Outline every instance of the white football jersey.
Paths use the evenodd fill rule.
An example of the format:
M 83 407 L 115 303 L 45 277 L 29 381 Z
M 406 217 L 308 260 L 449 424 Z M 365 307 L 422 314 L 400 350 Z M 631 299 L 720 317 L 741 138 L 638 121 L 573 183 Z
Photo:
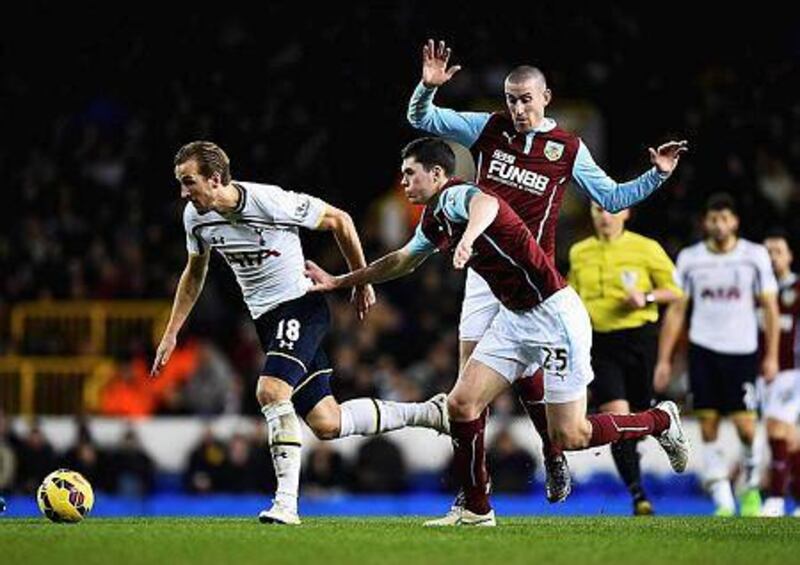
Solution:
M 679 252 L 676 264 L 676 279 L 692 302 L 692 310 L 689 332 L 690 342 L 719 353 L 732 354 L 750 354 L 758 349 L 758 333 L 756 295 L 777 292 L 777 285 L 765 246 L 739 238 L 735 247 L 728 253 L 717 253 L 710 251 L 704 241 L 691 246 Z
M 184 209 L 184 223 L 187 249 L 190 254 L 202 254 L 213 248 L 220 253 L 234 272 L 251 315 L 254 319 L 280 304 L 304 295 L 312 283 L 304 275 L 304 259 L 298 227 L 315 229 L 323 217 L 326 205 L 322 200 L 305 194 L 286 191 L 277 186 L 234 181 L 234 185 L 242 193 L 238 208 L 225 216 L 211 210 L 201 215 L 190 201 Z

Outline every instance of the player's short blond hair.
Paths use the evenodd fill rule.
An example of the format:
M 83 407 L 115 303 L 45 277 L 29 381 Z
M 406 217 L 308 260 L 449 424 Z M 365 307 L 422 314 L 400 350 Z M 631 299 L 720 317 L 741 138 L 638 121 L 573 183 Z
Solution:
M 209 178 L 215 173 L 219 173 L 222 184 L 226 185 L 231 182 L 230 165 L 230 161 L 227 155 L 219 146 L 212 142 L 208 141 L 193 141 L 180 148 L 175 157 L 173 165 L 177 166 L 193 159 L 197 162 L 199 171 L 204 177 Z
M 547 83 L 543 72 L 539 68 L 528 65 L 522 65 L 514 68 L 506 77 L 506 82 L 515 84 L 519 84 L 531 79 L 540 81 L 546 87 Z

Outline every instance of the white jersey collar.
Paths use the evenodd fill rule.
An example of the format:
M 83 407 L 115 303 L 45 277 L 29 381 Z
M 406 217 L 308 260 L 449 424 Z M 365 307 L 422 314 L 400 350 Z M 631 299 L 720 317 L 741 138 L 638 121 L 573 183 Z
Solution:
M 526 133 L 527 137 L 539 133 L 545 133 L 553 130 L 557 126 L 556 121 L 548 117 L 544 117 L 540 125 L 535 128 L 531 131 Z

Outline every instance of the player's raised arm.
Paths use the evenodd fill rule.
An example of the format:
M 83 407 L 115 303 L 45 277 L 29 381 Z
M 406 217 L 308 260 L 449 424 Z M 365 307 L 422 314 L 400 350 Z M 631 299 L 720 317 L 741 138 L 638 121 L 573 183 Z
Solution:
M 448 67 L 450 57 L 452 53 L 451 48 L 447 47 L 445 41 L 441 40 L 437 42 L 430 38 L 423 47 L 422 60 L 422 84 L 428 88 L 437 88 L 448 82 L 461 68 L 460 64 Z
M 448 68 L 451 50 L 443 41 L 436 42 L 431 39 L 423 46 L 422 65 L 422 79 L 416 88 L 409 102 L 407 117 L 410 124 L 419 129 L 454 140 L 468 147 L 475 142 L 491 116 L 487 113 L 473 112 L 458 112 L 450 109 L 437 107 L 432 103 L 437 88 L 450 80 L 461 67 L 457 65 Z
M 351 271 L 366 267 L 366 262 L 362 246 L 354 223 L 350 215 L 344 211 L 328 204 L 318 224 L 316 229 L 332 231 L 342 254 L 346 261 Z M 375 292 L 369 284 L 355 285 L 353 293 L 352 300 L 356 308 L 359 318 L 363 319 L 368 310 L 375 302 Z
M 611 178 L 602 168 L 597 165 L 585 144 L 581 141 L 573 168 L 572 176 L 580 188 L 604 209 L 614 213 L 630 207 L 644 200 L 660 187 L 678 165 L 681 154 L 688 151 L 688 141 L 683 140 L 669 142 L 648 150 L 652 167 L 637 178 L 627 182 L 619 183 Z
M 189 253 L 186 266 L 180 278 L 174 298 L 171 314 L 162 338 L 157 350 L 151 370 L 151 376 L 157 375 L 166 364 L 174 350 L 178 333 L 185 322 L 203 288 L 209 262 L 210 253 L 206 249 L 204 253 Z

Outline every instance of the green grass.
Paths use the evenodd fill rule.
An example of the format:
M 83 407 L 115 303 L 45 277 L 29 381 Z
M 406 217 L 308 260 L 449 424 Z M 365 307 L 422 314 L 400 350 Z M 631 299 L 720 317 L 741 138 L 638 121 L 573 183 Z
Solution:
M 350 565 L 383 564 L 426 565 L 430 563 L 503 564 L 602 563 L 612 565 L 623 563 L 698 563 L 702 565 L 743 563 L 753 565 L 796 563 L 800 552 L 800 519 L 627 518 L 502 518 L 497 528 L 423 529 L 419 519 L 306 519 L 302 526 L 294 528 L 261 525 L 251 519 L 90 519 L 79 525 L 51 524 L 42 520 L 0 520 L 0 564 L 87 564 L 123 565 L 138 563 L 240 565 L 249 563 L 270 564 L 297 563 L 302 565 L 345 563 Z

